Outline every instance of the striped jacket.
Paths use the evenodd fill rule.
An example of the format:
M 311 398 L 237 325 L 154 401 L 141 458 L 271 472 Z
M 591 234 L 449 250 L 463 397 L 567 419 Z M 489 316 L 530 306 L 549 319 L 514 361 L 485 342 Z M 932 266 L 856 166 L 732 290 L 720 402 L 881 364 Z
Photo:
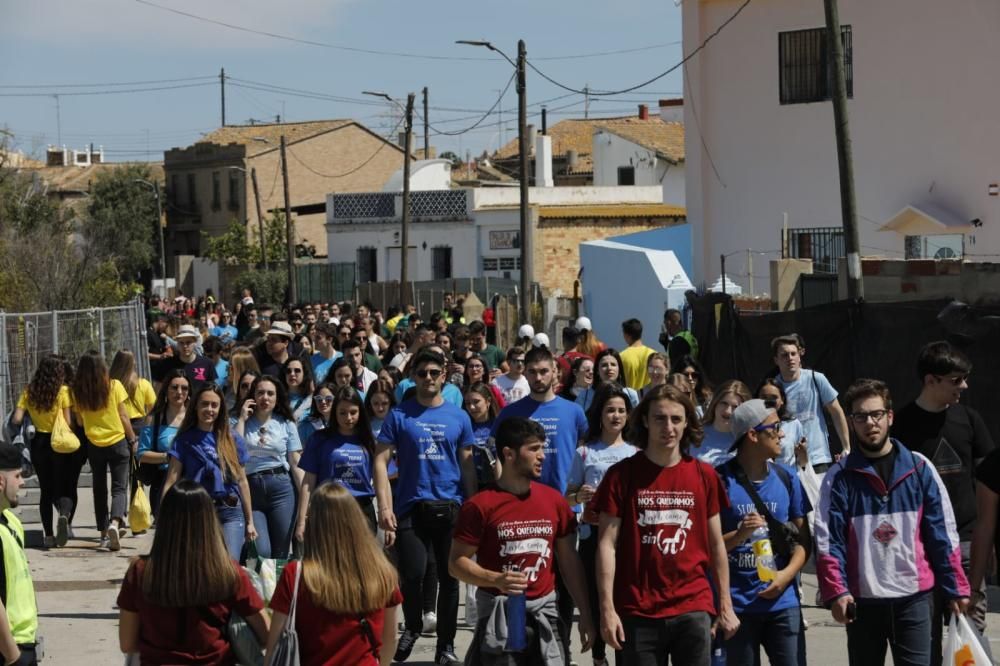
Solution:
M 946 598 L 969 597 L 970 587 L 961 565 L 961 555 L 955 520 L 947 493 L 937 472 L 928 459 L 893 440 L 898 453 L 888 488 L 858 448 L 827 470 L 815 516 L 815 531 L 818 581 L 822 599 L 828 603 L 849 593 L 858 601 L 888 601 L 907 597 L 939 587 Z

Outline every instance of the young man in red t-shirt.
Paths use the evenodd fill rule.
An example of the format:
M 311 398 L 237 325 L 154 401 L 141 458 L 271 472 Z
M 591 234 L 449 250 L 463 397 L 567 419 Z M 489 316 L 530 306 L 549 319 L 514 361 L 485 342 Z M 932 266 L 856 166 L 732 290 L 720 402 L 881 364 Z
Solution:
M 622 651 L 625 664 L 665 664 L 668 657 L 674 665 L 691 666 L 710 663 L 712 616 L 725 639 L 733 636 L 739 625 L 730 597 L 727 554 L 722 536 L 719 510 L 729 502 L 714 468 L 687 455 L 689 447 L 702 439 L 702 431 L 691 399 L 671 385 L 660 385 L 648 393 L 630 417 L 629 427 L 633 444 L 643 451 L 610 467 L 590 506 L 600 513 L 597 572 L 602 637 L 609 646 Z M 718 591 L 716 607 L 710 575 Z
M 589 649 L 594 630 L 592 624 L 583 570 L 575 548 L 576 519 L 565 498 L 556 490 L 537 482 L 541 474 L 546 436 L 542 425 L 525 418 L 510 417 L 498 426 L 495 436 L 497 451 L 502 457 L 502 471 L 495 488 L 481 491 L 463 504 L 454 532 L 449 561 L 449 571 L 456 578 L 479 588 L 477 595 L 478 623 L 470 654 L 472 664 L 543 664 L 547 666 L 561 666 L 569 660 L 559 636 L 553 556 L 557 559 L 561 577 L 581 613 L 579 630 L 584 652 Z M 528 623 L 535 626 L 539 642 L 527 652 L 510 655 L 504 654 L 502 637 L 487 629 L 497 626 L 491 620 L 492 614 L 505 612 L 501 597 L 522 594 L 526 597 Z

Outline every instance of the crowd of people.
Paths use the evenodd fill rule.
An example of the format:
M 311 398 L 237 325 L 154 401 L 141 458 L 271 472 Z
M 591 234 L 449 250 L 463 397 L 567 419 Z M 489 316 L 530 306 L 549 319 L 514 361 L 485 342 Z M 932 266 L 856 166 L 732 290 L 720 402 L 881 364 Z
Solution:
M 944 341 L 926 345 L 915 364 L 920 397 L 897 411 L 884 382 L 860 378 L 840 393 L 821 372 L 804 367 L 806 343 L 794 333 L 772 340 L 773 372 L 752 387 L 734 378 L 713 383 L 698 360 L 699 346 L 677 310 L 665 311 L 658 351 L 646 345 L 638 319 L 622 321 L 619 349 L 599 339 L 586 316 L 563 329 L 559 354 L 547 336 L 524 324 L 512 346 L 500 349 L 482 320 L 465 321 L 462 299 L 447 295 L 442 310 L 423 319 L 412 306 L 379 311 L 368 304 L 314 303 L 282 310 L 259 303 L 247 291 L 231 311 L 211 297 L 150 302 L 148 341 L 151 381 L 139 376 L 133 354 L 120 350 L 109 365 L 94 351 L 73 362 L 55 355 L 41 360 L 8 425 L 34 424 L 29 449 L 39 482 L 45 548 L 62 548 L 72 536 L 80 469 L 89 460 L 100 546 L 116 552 L 127 535 L 130 470 L 149 490 L 156 524 L 150 553 L 131 563 L 119 595 L 121 649 L 145 664 L 234 664 L 228 624 L 239 615 L 269 656 L 297 629 L 303 664 L 405 663 L 420 639 L 433 635 L 435 664 L 570 664 L 573 623 L 594 664 L 757 664 L 763 651 L 771 664 L 797 666 L 808 662 L 800 572 L 814 559 L 819 586 L 818 599 L 845 628 L 851 664 L 881 664 L 889 648 L 895 664 L 942 664 L 942 627 L 949 614 L 966 615 L 982 637 L 1000 494 L 1000 456 L 980 415 L 959 402 L 973 367 L 962 351 Z M 19 451 L 0 445 L 0 539 L 4 568 L 0 649 L 6 663 L 30 664 L 37 625 L 24 578 L 23 531 L 11 511 L 21 484 Z M 252 545 L 253 556 L 284 564 L 272 598 L 263 599 L 243 567 Z M 467 655 L 455 653 L 463 584 L 466 624 L 475 630 Z M 74 453 L 55 445 L 68 425 L 82 443 Z

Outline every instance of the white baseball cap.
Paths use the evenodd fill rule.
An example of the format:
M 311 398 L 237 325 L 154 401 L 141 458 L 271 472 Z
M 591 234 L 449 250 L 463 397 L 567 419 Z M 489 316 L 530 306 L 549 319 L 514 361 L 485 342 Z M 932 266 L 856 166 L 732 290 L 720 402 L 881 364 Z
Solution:
M 520 339 L 527 338 L 532 338 L 535 334 L 533 327 L 529 324 L 524 324 L 519 328 L 517 337 Z
M 591 321 L 588 317 L 582 316 L 576 320 L 575 324 L 575 328 L 579 331 L 588 330 L 592 330 L 592 325 Z
M 547 334 L 543 333 L 539 333 L 534 335 L 532 339 L 532 343 L 533 347 L 543 347 L 550 348 L 550 342 Z

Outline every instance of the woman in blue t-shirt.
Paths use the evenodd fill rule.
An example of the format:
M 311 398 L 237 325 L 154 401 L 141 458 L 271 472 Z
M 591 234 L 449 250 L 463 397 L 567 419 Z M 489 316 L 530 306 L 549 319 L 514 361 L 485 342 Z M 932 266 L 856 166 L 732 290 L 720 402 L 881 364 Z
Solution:
M 313 394 L 309 413 L 305 419 L 299 423 L 298 428 L 300 442 L 304 445 L 314 432 L 324 429 L 332 415 L 333 396 L 338 387 L 331 382 L 324 382 L 318 386 Z
M 732 415 L 736 408 L 751 398 L 748 387 L 740 380 L 730 380 L 720 384 L 714 394 L 702 419 L 704 435 L 702 442 L 698 445 L 691 447 L 690 454 L 714 467 L 722 464 L 733 458 L 736 453 L 730 450 L 734 442 L 732 435 L 731 421 Z
M 613 465 L 637 453 L 637 448 L 624 440 L 623 433 L 633 406 L 625 389 L 616 383 L 606 383 L 597 389 L 591 406 L 587 413 L 588 430 L 585 440 L 587 444 L 577 448 L 568 477 L 566 496 L 571 505 L 586 505 L 592 498 L 608 470 Z M 583 563 L 594 620 L 599 621 L 600 609 L 597 596 L 596 571 L 596 558 L 598 539 L 597 523 L 599 517 L 591 510 L 584 509 L 579 532 L 580 539 L 578 549 Z M 605 658 L 605 645 L 598 637 L 593 644 L 593 657 L 596 664 Z
M 303 473 L 297 468 L 302 449 L 295 420 L 287 400 L 284 387 L 274 376 L 264 375 L 255 381 L 249 396 L 244 402 L 235 429 L 246 441 L 250 458 L 246 470 L 253 507 L 253 519 L 259 535 L 255 547 L 261 557 L 283 559 L 288 557 L 295 515 L 296 493 Z
M 163 381 L 150 415 L 152 424 L 141 429 L 136 458 L 140 464 L 139 477 L 142 482 L 150 486 L 151 509 L 154 516 L 157 515 L 169 464 L 168 453 L 183 421 L 188 407 L 190 395 L 190 381 L 183 370 L 173 370 L 167 374 Z
M 212 497 L 230 556 L 239 559 L 244 542 L 256 539 L 257 533 L 252 518 L 252 506 L 249 487 L 244 469 L 249 457 L 242 437 L 230 431 L 222 392 L 215 384 L 204 384 L 193 396 L 172 448 L 168 453 L 170 461 L 164 488 L 164 496 L 178 479 L 184 478 L 200 483 Z
M 483 449 L 488 449 L 496 461 L 496 453 L 489 441 L 496 417 L 499 413 L 500 408 L 489 385 L 483 382 L 475 382 L 465 390 L 463 407 L 471 418 L 475 445 L 472 453 L 477 474 L 477 483 L 480 489 L 496 482 L 498 471 L 496 467 L 490 465 L 488 457 Z
M 795 469 L 804 467 L 809 461 L 807 442 L 803 425 L 794 415 L 789 413 L 785 391 L 777 379 L 769 377 L 763 380 L 756 393 L 756 397 L 764 400 L 767 407 L 775 409 L 782 425 L 783 436 L 781 440 L 782 453 L 778 461 Z
M 372 465 L 375 452 L 375 441 L 360 393 L 350 386 L 339 388 L 334 395 L 332 416 L 326 428 L 313 434 L 307 443 L 299 464 L 304 473 L 300 489 L 298 517 L 295 533 L 297 539 L 303 539 L 309 499 L 312 490 L 327 481 L 334 481 L 345 487 L 355 498 L 369 522 L 372 532 L 376 533 L 376 521 Z
M 303 422 L 309 415 L 314 388 L 314 382 L 311 363 L 302 361 L 299 357 L 290 357 L 285 363 L 282 369 L 282 377 L 288 396 L 288 400 L 294 420 L 297 424 Z

